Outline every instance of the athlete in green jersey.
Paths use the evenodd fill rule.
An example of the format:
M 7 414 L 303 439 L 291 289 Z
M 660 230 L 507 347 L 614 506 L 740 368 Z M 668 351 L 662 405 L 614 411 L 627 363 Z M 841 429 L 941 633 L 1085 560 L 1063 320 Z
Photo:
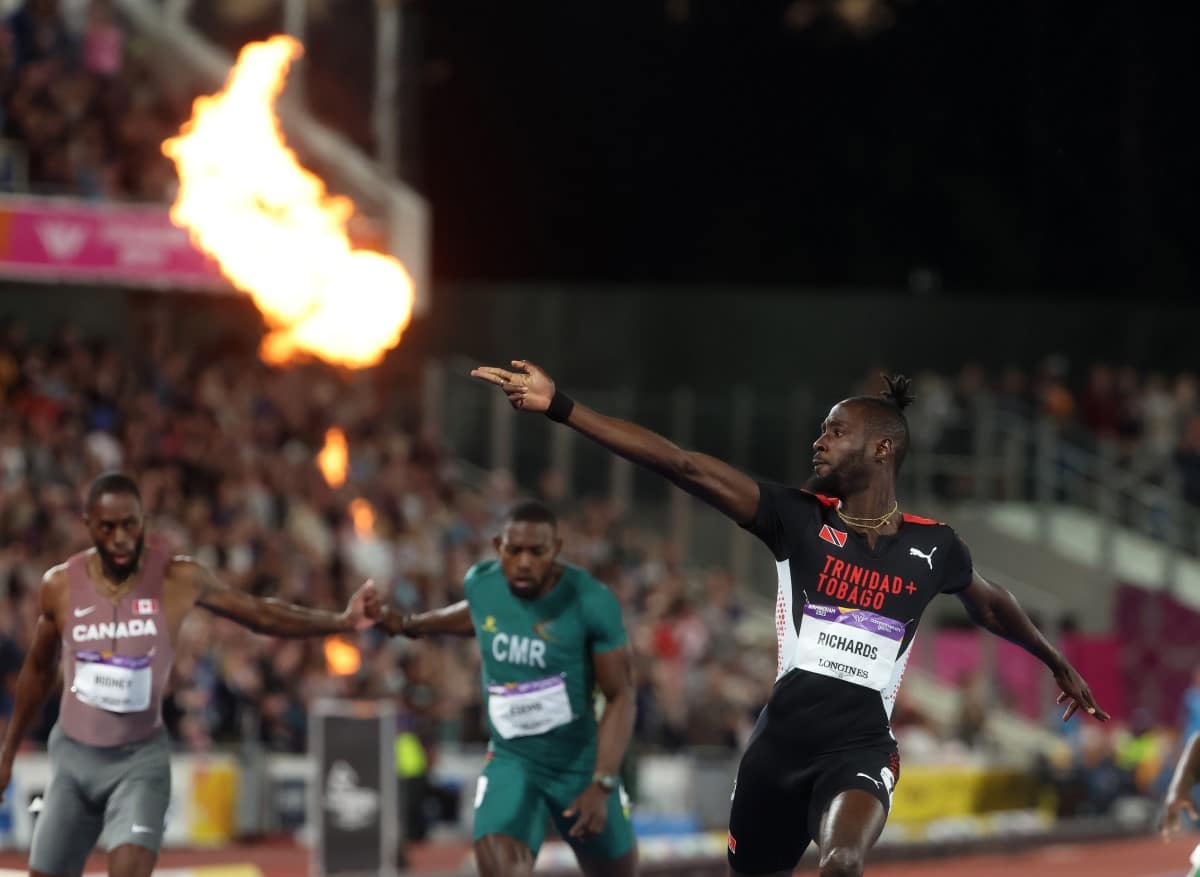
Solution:
M 406 616 L 387 608 L 381 625 L 392 635 L 460 634 L 477 636 L 480 644 L 483 694 L 490 735 L 488 760 L 475 794 L 474 851 L 481 875 L 530 875 L 550 817 L 571 846 L 584 873 L 590 877 L 626 877 L 636 872 L 636 851 L 625 796 L 616 775 L 631 737 L 635 712 L 635 697 L 629 648 L 618 601 L 606 587 L 582 570 L 556 561 L 561 545 L 552 511 L 532 501 L 513 508 L 494 544 L 500 560 L 478 563 L 463 580 L 466 599 L 447 608 Z M 598 724 L 592 705 L 593 690 L 598 686 L 606 700 Z

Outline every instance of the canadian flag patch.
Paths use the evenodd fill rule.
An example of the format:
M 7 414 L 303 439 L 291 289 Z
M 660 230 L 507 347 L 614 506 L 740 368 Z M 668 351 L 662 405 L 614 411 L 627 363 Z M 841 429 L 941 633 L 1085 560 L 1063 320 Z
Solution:
M 828 524 L 823 525 L 819 535 L 821 539 L 840 548 L 845 546 L 847 538 L 847 533 L 831 528 Z
M 135 600 L 135 614 L 142 615 L 151 615 L 157 613 L 158 609 L 158 603 L 157 599 L 142 598 Z

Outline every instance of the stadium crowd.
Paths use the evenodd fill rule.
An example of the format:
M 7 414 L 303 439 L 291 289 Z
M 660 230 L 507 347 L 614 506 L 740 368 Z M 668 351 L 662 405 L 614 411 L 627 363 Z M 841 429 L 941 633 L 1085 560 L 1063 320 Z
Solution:
M 85 338 L 68 325 L 49 344 L 31 340 L 19 324 L 7 323 L 0 335 L 0 719 L 11 709 L 13 687 L 37 612 L 36 591 L 43 571 L 88 543 L 79 516 L 80 490 L 97 472 L 120 468 L 138 475 L 154 538 L 201 559 L 235 586 L 312 605 L 338 606 L 361 580 L 372 576 L 395 604 L 415 611 L 459 600 L 461 578 L 472 563 L 489 555 L 496 525 L 519 491 L 504 471 L 475 480 L 420 426 L 403 424 L 386 384 L 368 376 L 349 377 L 312 363 L 277 370 L 261 364 L 253 352 L 188 348 L 161 322 L 134 352 Z M 563 513 L 564 556 L 591 569 L 619 595 L 635 652 L 638 687 L 637 746 L 673 750 L 706 746 L 729 753 L 743 744 L 774 677 L 776 655 L 767 597 L 749 594 L 726 570 L 688 568 L 671 544 L 649 530 L 629 526 L 608 500 L 563 498 L 554 472 L 547 472 L 537 491 Z M 188 618 L 180 644 L 166 718 L 177 748 L 194 751 L 253 739 L 275 751 L 304 751 L 308 702 L 319 694 L 394 697 L 431 753 L 441 743 L 484 740 L 474 642 L 449 639 L 387 640 L 372 631 L 347 644 L 263 638 L 201 611 Z M 1062 748 L 1044 761 L 1046 776 L 1080 812 L 1102 811 L 1124 795 L 1153 794 L 1177 737 L 1137 716 L 1125 726 L 1066 729 Z M 938 726 L 902 694 L 895 716 L 896 732 L 910 757 L 941 761 L 987 757 L 995 741 L 987 722 L 991 704 L 975 678 L 963 677 L 961 714 L 948 726 Z M 329 426 L 344 429 L 350 454 L 345 484 L 331 488 L 315 462 Z M 44 740 L 58 707 L 52 699 L 37 735 Z
M 160 203 L 173 199 L 175 183 L 173 170 L 161 150 L 162 141 L 176 131 L 187 112 L 157 82 L 115 14 L 111 0 L 64 2 L 57 0 L 25 0 L 0 22 L 0 189 L 47 195 L 69 195 L 98 200 L 124 199 Z
M 268 370 L 252 353 L 209 360 L 199 351 L 183 352 L 162 329 L 133 357 L 64 329 L 51 345 L 29 343 L 19 326 L 9 325 L 0 344 L 0 627 L 6 689 L 10 692 L 36 615 L 36 592 L 43 570 L 87 544 L 79 516 L 79 490 L 99 471 L 121 468 L 138 474 L 154 537 L 209 564 L 236 586 L 312 605 L 337 606 L 364 577 L 383 583 L 395 604 L 416 610 L 459 600 L 461 578 L 472 563 L 488 555 L 498 519 L 517 496 L 512 479 L 498 472 L 480 484 L 468 484 L 455 464 L 428 436 L 386 425 L 387 398 L 369 379 L 346 379 L 317 365 Z M 774 677 L 774 641 L 769 625 L 743 622 L 743 601 L 727 572 L 687 570 L 654 534 L 624 527 L 608 503 L 596 499 L 571 508 L 563 526 L 567 558 L 590 567 L 622 597 L 638 659 L 640 697 L 638 739 L 662 746 L 707 745 L 734 747 L 743 738 Z M 179 746 L 196 750 L 254 735 L 273 750 L 303 751 L 307 701 L 321 693 L 400 697 L 423 726 L 427 740 L 480 740 L 482 733 L 474 643 L 432 640 L 387 642 L 374 634 L 359 640 L 361 667 L 343 676 L 331 675 L 323 643 L 271 641 L 199 611 L 186 624 L 167 713 Z M 314 462 L 329 426 L 343 428 L 351 452 L 344 486 L 331 489 Z M 51 703 L 41 733 L 47 733 L 55 708 Z
M 1173 470 L 1181 476 L 1184 495 L 1194 504 L 1200 504 L 1200 377 L 1190 370 L 1173 375 L 1099 362 L 1073 366 L 1064 356 L 1050 356 L 1031 371 L 1012 366 L 992 374 L 978 365 L 966 364 L 955 377 L 924 370 L 915 377 L 920 391 L 911 416 L 914 444 L 921 449 L 963 453 L 972 452 L 974 413 L 981 401 L 993 402 L 997 415 L 1027 421 L 1040 417 L 1047 417 L 1062 438 L 1080 447 L 1094 450 L 1104 441 L 1112 444 L 1117 462 L 1153 479 Z M 877 379 L 874 372 L 863 381 L 864 385 Z

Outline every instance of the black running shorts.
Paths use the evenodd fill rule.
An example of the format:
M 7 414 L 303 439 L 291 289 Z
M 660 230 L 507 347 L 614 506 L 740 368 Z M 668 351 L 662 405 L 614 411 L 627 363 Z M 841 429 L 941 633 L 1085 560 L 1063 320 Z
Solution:
M 785 743 L 771 739 L 771 735 L 755 733 L 741 761 L 732 794 L 727 854 L 730 867 L 737 873 L 752 875 L 793 869 L 811 842 L 818 839 L 821 818 L 836 795 L 850 789 L 860 789 L 876 797 L 889 812 L 892 790 L 900 775 L 897 749 L 856 749 L 814 756 L 789 750 Z

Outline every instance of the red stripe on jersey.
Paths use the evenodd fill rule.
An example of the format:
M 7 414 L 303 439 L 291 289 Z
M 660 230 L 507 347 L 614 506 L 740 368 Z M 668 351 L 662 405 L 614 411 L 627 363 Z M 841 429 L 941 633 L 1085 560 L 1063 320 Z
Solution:
M 841 501 L 835 497 L 831 497 L 815 493 L 801 487 L 801 491 L 814 497 L 826 507 L 836 508 L 840 505 Z
M 941 522 L 928 518 L 906 513 L 902 513 L 902 518 L 904 522 L 922 525 L 941 525 Z

